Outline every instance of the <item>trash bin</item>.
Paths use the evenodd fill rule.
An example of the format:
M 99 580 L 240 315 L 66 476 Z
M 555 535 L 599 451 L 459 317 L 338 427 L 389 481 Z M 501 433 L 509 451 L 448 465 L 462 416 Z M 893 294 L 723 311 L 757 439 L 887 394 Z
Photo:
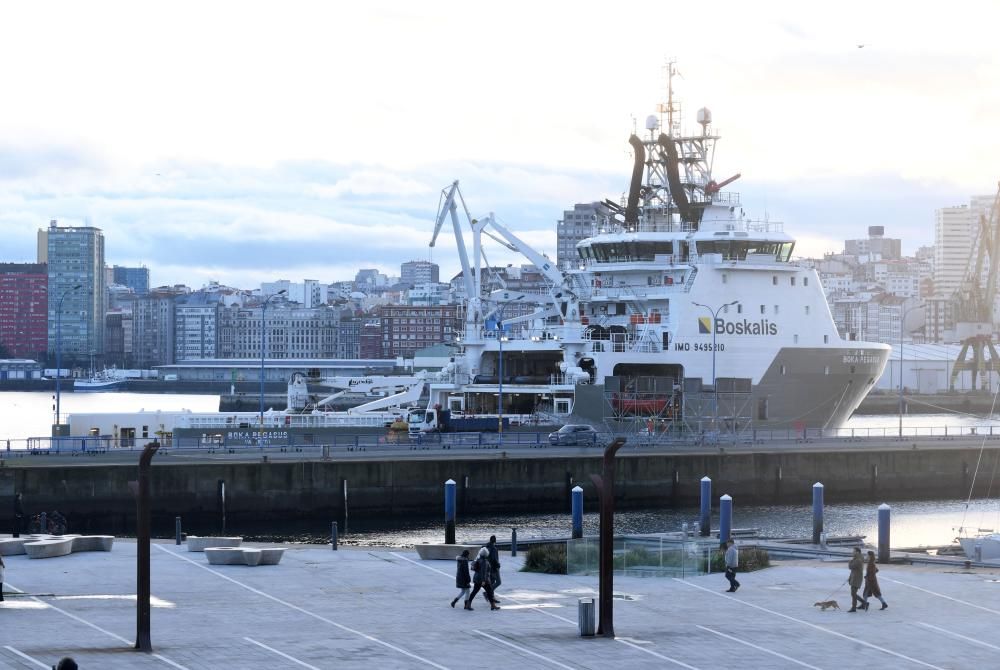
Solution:
M 578 623 L 580 636 L 585 637 L 594 636 L 596 628 L 595 623 L 595 617 L 596 611 L 594 598 L 580 598 L 578 601 Z

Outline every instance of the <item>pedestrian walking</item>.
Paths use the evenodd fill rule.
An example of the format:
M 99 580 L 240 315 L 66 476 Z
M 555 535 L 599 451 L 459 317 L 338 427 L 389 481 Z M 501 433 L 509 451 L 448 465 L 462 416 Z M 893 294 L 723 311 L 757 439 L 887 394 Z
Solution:
M 731 587 L 726 592 L 736 592 L 740 586 L 740 582 L 736 579 L 735 572 L 739 565 L 739 558 L 738 551 L 733 540 L 729 539 L 724 546 L 726 547 L 724 556 L 725 568 L 725 575 Z
M 499 602 L 495 596 L 496 589 L 501 585 L 499 553 L 496 543 L 496 539 L 495 535 L 491 535 L 486 546 L 488 552 L 488 556 L 491 568 L 491 586 L 494 592 L 494 601 Z
M 460 594 L 450 602 L 453 609 L 460 598 L 467 603 L 465 609 L 472 609 L 468 602 L 470 589 L 472 583 L 469 570 L 470 555 L 469 550 L 465 549 L 456 559 L 457 566 L 456 579 L 456 587 L 460 589 Z
M 865 584 L 863 593 L 864 599 L 864 609 L 867 611 L 869 607 L 868 599 L 873 596 L 877 598 L 882 604 L 881 610 L 887 609 L 888 605 L 882 595 L 876 574 L 878 570 L 876 563 L 875 551 L 869 550 L 867 560 L 864 580 Z
M 0 602 L 4 602 L 3 591 L 3 584 L 4 580 L 5 564 L 3 560 L 2 555 L 0 555 Z
M 14 519 L 13 538 L 20 538 L 20 533 L 23 528 L 24 518 L 24 512 L 22 494 L 19 492 L 15 494 L 14 503 Z
M 484 597 L 491 603 L 491 610 L 499 610 L 500 608 L 495 601 L 490 576 L 490 566 L 487 547 L 482 547 L 477 554 L 477 558 L 473 566 L 473 571 L 474 575 L 473 580 L 474 587 L 465 605 L 466 609 L 472 609 L 471 604 L 481 588 L 484 592 Z
M 852 605 L 848 612 L 856 612 L 858 603 L 862 609 L 865 609 L 866 604 L 863 598 L 858 595 L 858 591 L 863 582 L 863 567 L 864 563 L 860 547 L 855 547 L 851 558 L 848 565 L 850 572 L 848 581 L 851 591 L 852 601 Z

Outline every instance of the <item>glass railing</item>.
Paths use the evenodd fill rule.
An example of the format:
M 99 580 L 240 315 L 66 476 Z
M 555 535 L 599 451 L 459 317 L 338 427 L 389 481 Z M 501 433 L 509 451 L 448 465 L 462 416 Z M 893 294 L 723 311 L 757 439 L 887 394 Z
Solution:
M 684 539 L 677 535 L 630 536 L 615 537 L 613 553 L 614 574 L 618 576 L 663 577 L 685 578 L 706 574 L 711 571 L 711 558 L 718 549 L 718 543 L 715 539 L 688 537 Z M 599 575 L 599 539 L 594 537 L 567 540 L 567 575 Z

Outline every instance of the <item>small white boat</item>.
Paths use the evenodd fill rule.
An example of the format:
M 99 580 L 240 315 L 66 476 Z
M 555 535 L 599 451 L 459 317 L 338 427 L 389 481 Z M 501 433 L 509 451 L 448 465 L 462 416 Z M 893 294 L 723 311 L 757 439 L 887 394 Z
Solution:
M 990 533 L 967 537 L 959 537 L 958 541 L 969 560 L 980 561 L 1000 560 L 1000 533 Z
M 89 379 L 75 379 L 73 388 L 74 392 L 103 392 L 121 390 L 124 386 L 125 379 L 118 377 L 110 370 L 104 370 L 94 374 Z

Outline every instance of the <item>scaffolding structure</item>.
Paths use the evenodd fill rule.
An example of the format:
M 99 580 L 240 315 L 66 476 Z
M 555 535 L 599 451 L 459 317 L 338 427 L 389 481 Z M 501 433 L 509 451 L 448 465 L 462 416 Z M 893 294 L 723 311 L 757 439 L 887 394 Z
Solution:
M 682 412 L 684 433 L 689 436 L 697 436 L 701 439 L 732 439 L 753 432 L 753 419 L 752 384 L 749 378 L 718 377 L 716 381 L 716 388 L 703 384 L 700 378 L 688 378 L 684 380 Z
M 643 376 L 639 377 L 622 377 L 614 376 L 605 378 L 604 388 L 605 408 L 604 423 L 612 433 L 641 436 L 648 438 L 675 436 L 680 432 L 682 394 L 677 380 L 672 377 Z

